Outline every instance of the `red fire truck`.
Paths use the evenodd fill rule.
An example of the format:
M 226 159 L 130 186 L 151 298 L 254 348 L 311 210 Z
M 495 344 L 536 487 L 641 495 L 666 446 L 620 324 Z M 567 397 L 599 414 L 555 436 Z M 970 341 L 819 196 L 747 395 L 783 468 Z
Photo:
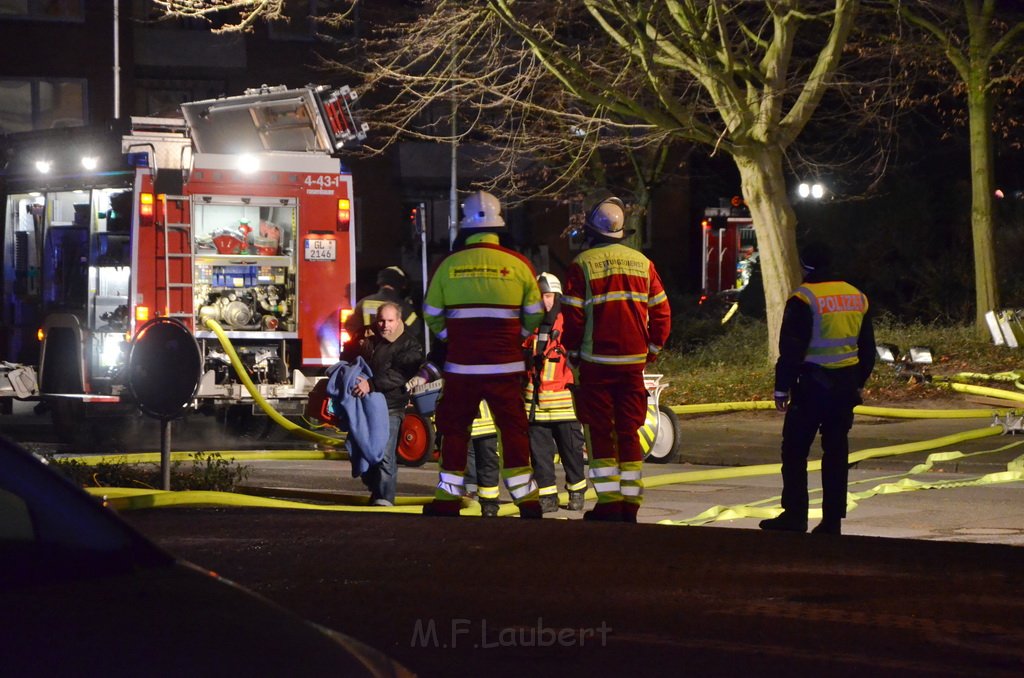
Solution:
M 221 325 L 260 393 L 283 413 L 300 413 L 314 379 L 339 358 L 342 314 L 354 305 L 355 247 L 352 179 L 336 155 L 344 147 L 365 137 L 366 127 L 353 116 L 354 91 L 312 85 L 301 89 L 263 88 L 237 96 L 182 104 L 183 119 L 134 119 L 127 133 L 62 130 L 6 138 L 6 165 L 1 176 L 6 200 L 3 263 L 2 347 L 5 370 L 18 370 L 0 394 L 43 399 L 49 404 L 61 429 L 83 433 L 93 416 L 135 410 L 124 379 L 129 341 L 148 317 L 175 317 L 193 331 L 204 358 L 204 371 L 197 397 L 197 408 L 210 412 L 251 413 L 252 398 L 241 384 L 207 318 Z
M 757 261 L 757 245 L 755 229 L 748 210 L 739 197 L 723 200 L 720 206 L 706 208 L 701 224 L 703 257 L 702 264 L 702 302 L 717 295 L 744 287 L 749 280 L 751 269 Z

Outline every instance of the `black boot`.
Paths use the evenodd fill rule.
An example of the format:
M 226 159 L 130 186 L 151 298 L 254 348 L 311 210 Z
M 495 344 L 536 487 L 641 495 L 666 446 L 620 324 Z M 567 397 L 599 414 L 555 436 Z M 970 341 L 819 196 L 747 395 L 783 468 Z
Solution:
M 453 501 L 436 500 L 423 506 L 422 515 L 434 517 L 460 517 L 461 503 L 457 500 Z
M 812 530 L 812 534 L 822 534 L 841 535 L 841 519 L 835 518 L 825 518 Z
M 623 502 L 619 501 L 614 502 L 598 503 L 593 509 L 584 513 L 583 518 L 586 521 L 609 522 L 623 522 Z
M 553 495 L 544 495 L 539 498 L 541 509 L 543 513 L 548 513 L 557 512 L 559 509 L 558 499 L 557 495 L 551 494 Z
M 762 520 L 759 524 L 760 529 L 772 531 L 786 531 L 803 533 L 807 531 L 808 524 L 805 516 L 799 516 L 794 513 L 783 511 L 778 517 Z
M 520 517 L 522 519 L 541 519 L 543 514 L 540 502 L 535 500 L 527 500 L 529 501 L 524 501 L 518 505 Z
M 578 491 L 569 491 L 568 496 L 568 502 L 567 509 L 571 511 L 579 511 L 583 510 L 585 503 L 585 498 L 584 491 Z

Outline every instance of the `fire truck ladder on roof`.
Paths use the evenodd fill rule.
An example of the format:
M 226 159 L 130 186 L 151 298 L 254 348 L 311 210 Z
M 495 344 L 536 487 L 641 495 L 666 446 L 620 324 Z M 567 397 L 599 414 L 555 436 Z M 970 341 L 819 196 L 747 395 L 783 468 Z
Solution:
M 194 318 L 194 285 L 193 278 L 195 261 L 192 225 L 189 218 L 190 205 L 188 196 L 177 196 L 167 195 L 160 198 L 160 218 L 158 226 L 163 232 L 163 248 L 164 302 L 162 310 L 164 316 L 179 319 L 191 330 L 195 333 Z

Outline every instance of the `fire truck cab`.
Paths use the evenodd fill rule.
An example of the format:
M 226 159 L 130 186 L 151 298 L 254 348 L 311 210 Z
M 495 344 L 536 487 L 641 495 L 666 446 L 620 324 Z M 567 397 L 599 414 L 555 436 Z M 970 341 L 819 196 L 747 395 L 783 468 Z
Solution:
M 705 208 L 701 225 L 703 258 L 702 263 L 702 301 L 720 294 L 741 289 L 747 284 L 758 256 L 756 233 L 749 211 L 738 197 L 730 200 L 722 200 L 719 206 Z
M 365 137 L 366 126 L 356 121 L 351 106 L 356 97 L 352 90 L 310 86 L 298 89 L 264 87 L 238 96 L 182 104 L 183 119 L 134 119 L 126 132 L 62 130 L 6 141 L 8 163 L 1 176 L 6 197 L 3 268 L 3 358 L 9 365 L 36 366 L 34 398 L 46 399 L 63 426 L 107 409 L 131 410 L 135 404 L 124 379 L 127 353 L 134 334 L 149 318 L 174 317 L 192 331 L 205 361 L 195 407 L 207 411 L 253 405 L 210 321 L 220 327 L 261 395 L 285 413 L 299 413 L 316 377 L 339 359 L 342 312 L 354 305 L 355 248 L 353 180 L 336 155 L 344 147 Z

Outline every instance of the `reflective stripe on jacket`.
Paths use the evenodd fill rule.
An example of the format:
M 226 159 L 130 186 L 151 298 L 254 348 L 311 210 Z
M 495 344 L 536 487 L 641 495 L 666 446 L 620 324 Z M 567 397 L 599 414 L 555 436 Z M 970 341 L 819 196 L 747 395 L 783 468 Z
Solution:
M 473 420 L 471 428 L 471 438 L 475 438 L 489 436 L 497 434 L 497 430 L 493 416 L 485 400 L 481 400 L 480 407 L 479 416 Z
M 430 283 L 423 305 L 425 322 L 439 339 L 447 343 L 446 372 L 479 375 L 525 372 L 521 344 L 540 323 L 544 311 L 533 267 L 528 260 L 515 252 L 499 245 L 497 236 L 491 233 L 470 235 L 466 240 L 466 247 L 447 256 L 439 265 Z
M 544 352 L 544 361 L 540 376 L 540 390 L 537 407 L 533 417 L 537 421 L 571 421 L 576 419 L 571 392 L 567 387 L 575 381 L 561 339 L 564 324 L 563 316 L 560 312 L 556 317 L 551 329 Z M 534 393 L 534 381 L 535 377 L 532 373 L 523 393 L 527 412 L 531 412 Z M 538 337 L 536 333 L 523 344 L 531 353 L 535 353 Z
M 851 366 L 858 364 L 858 337 L 868 306 L 867 297 L 855 287 L 843 281 L 831 281 L 815 283 L 806 283 L 795 290 L 792 296 L 808 304 L 812 312 L 813 322 L 811 338 L 804 361 L 832 369 Z
M 578 255 L 569 268 L 562 302 L 565 325 L 562 342 L 571 351 L 579 351 L 581 361 L 609 365 L 645 365 L 649 354 L 658 354 L 667 340 L 671 325 L 671 312 L 665 291 L 653 263 L 640 252 L 619 243 L 600 243 Z

